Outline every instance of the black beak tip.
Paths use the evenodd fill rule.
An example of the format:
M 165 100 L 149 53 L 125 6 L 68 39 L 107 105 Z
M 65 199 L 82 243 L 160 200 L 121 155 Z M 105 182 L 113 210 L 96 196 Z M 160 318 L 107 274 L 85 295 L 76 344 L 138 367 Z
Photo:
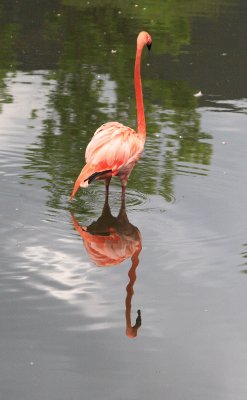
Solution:
M 148 44 L 147 45 L 148 49 L 150 52 L 152 45 L 152 43 Z

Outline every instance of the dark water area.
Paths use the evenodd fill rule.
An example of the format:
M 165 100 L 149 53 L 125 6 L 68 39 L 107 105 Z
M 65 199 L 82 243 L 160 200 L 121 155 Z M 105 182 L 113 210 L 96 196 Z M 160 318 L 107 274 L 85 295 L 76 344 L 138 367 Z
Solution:
M 111 1 L 107 0 L 19 1 L 1 1 L 0 8 L 0 180 L 1 185 L 0 342 L 0 400 L 150 399 L 189 400 L 195 399 L 246 400 L 247 336 L 247 224 L 246 203 L 247 101 L 246 68 L 247 5 L 243 0 L 207 1 Z M 143 51 L 142 78 L 147 127 L 145 150 L 129 179 L 126 196 L 126 211 L 121 206 L 121 187 L 117 178 L 111 180 L 109 204 L 105 204 L 105 188 L 102 182 L 92 183 L 88 189 L 80 189 L 72 203 L 68 200 L 75 180 L 83 165 L 86 146 L 96 129 L 105 122 L 116 120 L 135 129 L 136 119 L 133 72 L 137 33 L 145 28 L 153 38 L 152 52 Z

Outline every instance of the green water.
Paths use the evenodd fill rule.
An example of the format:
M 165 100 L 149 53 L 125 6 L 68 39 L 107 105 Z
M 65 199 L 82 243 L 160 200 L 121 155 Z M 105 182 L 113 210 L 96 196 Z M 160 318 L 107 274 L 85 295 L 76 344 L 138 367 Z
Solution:
M 0 176 L 1 187 L 0 342 L 0 400 L 148 399 L 191 400 L 195 399 L 242 400 L 246 398 L 247 334 L 246 311 L 247 298 L 246 257 L 246 196 L 247 101 L 246 82 L 247 53 L 246 48 L 246 5 L 244 1 L 178 1 L 96 1 L 1 1 L 0 8 Z M 153 36 L 152 52 L 144 51 L 142 59 L 142 78 L 147 127 L 145 150 L 129 179 L 126 197 L 126 214 L 118 214 L 121 204 L 121 187 L 117 179 L 112 179 L 108 209 L 104 204 L 104 183 L 95 181 L 87 190 L 80 189 L 72 203 L 68 201 L 74 182 L 84 163 L 85 148 L 96 129 L 105 122 L 115 120 L 135 129 L 136 117 L 133 72 L 137 33 L 145 29 Z M 90 250 L 95 244 L 95 233 L 103 233 L 105 244 L 109 242 L 113 228 L 118 236 L 118 257 L 122 262 L 107 268 L 96 266 Z M 86 226 L 92 234 L 88 242 L 80 234 Z M 106 253 L 97 253 L 97 257 L 106 257 Z M 130 340 L 130 330 L 136 337 Z

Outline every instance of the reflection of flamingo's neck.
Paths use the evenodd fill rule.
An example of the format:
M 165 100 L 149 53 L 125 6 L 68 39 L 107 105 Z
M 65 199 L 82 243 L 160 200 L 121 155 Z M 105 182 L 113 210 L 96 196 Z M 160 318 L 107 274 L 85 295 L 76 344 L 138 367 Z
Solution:
M 132 257 L 131 260 L 132 260 L 132 264 L 130 269 L 128 275 L 130 279 L 126 289 L 127 294 L 125 303 L 126 305 L 126 336 L 130 338 L 135 338 L 137 335 L 137 331 L 138 329 L 141 325 L 141 313 L 139 309 L 138 311 L 138 316 L 136 320 L 136 322 L 134 326 L 131 325 L 131 305 L 132 297 L 134 293 L 134 291 L 133 287 L 136 280 L 136 269 L 139 263 L 139 259 L 138 257 L 141 250 L 141 247 L 139 247 Z

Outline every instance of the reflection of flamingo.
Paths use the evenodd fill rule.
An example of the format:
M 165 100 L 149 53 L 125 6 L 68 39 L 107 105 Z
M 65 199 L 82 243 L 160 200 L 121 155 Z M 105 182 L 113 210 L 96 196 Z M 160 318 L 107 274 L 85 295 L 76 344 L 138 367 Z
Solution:
M 79 187 L 86 187 L 94 180 L 105 179 L 106 188 L 107 194 L 110 182 L 112 176 L 119 176 L 122 187 L 122 195 L 124 196 L 128 178 L 135 164 L 138 160 L 143 150 L 146 136 L 146 128 L 140 72 L 140 64 L 142 51 L 145 44 L 150 50 L 152 42 L 151 36 L 145 31 L 139 33 L 137 40 L 137 46 L 134 73 L 134 79 L 136 99 L 137 117 L 137 133 L 132 129 L 117 122 L 109 122 L 104 124 L 97 129 L 93 137 L 87 147 L 85 155 L 86 160 L 86 164 L 83 168 L 76 181 L 70 199 L 75 195 Z
M 142 248 L 141 241 L 141 236 L 138 228 L 130 223 L 126 214 L 124 198 L 122 198 L 121 208 L 117 217 L 112 216 L 108 202 L 108 196 L 106 195 L 105 203 L 100 217 L 88 227 L 80 227 L 75 217 L 71 214 L 74 226 L 77 231 L 81 236 L 83 240 L 85 248 L 91 259 L 97 266 L 102 267 L 116 265 L 131 257 L 132 264 L 128 274 L 130 279 L 126 289 L 127 294 L 126 299 L 126 335 L 132 338 L 137 336 L 137 331 L 141 324 L 141 313 L 138 309 L 138 315 L 135 326 L 131 327 L 131 302 L 134 291 L 133 288 L 136 278 L 136 269 L 139 263 L 139 254 Z

